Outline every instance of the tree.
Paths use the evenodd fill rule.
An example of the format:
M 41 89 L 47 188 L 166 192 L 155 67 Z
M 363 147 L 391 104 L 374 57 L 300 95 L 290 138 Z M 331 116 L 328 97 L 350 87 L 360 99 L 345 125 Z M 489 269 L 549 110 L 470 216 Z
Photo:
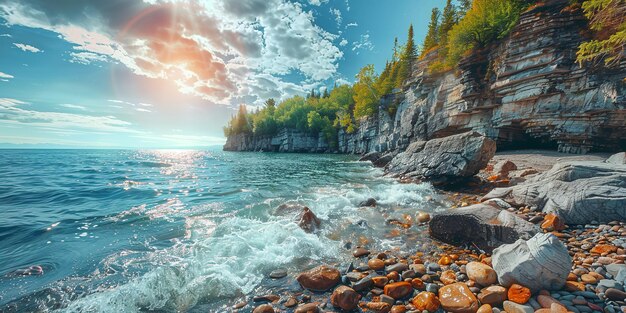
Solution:
M 438 37 L 441 47 L 445 50 L 448 41 L 448 32 L 452 29 L 456 22 L 456 14 L 455 9 L 451 2 L 451 0 L 447 0 L 446 5 L 444 8 L 442 16 L 442 20 L 438 30 Z M 508 1 L 506 0 L 500 0 L 503 1 Z M 445 51 L 443 53 L 445 56 Z
M 449 33 L 449 41 L 447 45 L 446 58 L 446 63 L 450 66 L 456 65 L 461 57 L 465 52 L 474 48 L 480 48 L 484 47 L 488 44 L 505 37 L 516 24 L 519 19 L 520 14 L 525 7 L 524 3 L 520 0 L 474 0 L 471 8 L 459 23 L 452 28 Z
M 416 54 L 416 50 L 414 42 L 414 38 L 413 27 L 411 23 L 408 31 L 407 40 L 399 59 L 394 84 L 396 88 L 401 88 L 408 77 L 411 69 L 413 59 L 414 59 Z
M 269 98 L 269 99 L 265 101 L 265 106 L 270 114 L 271 115 L 273 116 L 275 111 L 276 103 L 274 99 L 273 98 Z
M 328 98 L 330 94 L 329 95 L 328 88 L 325 88 L 323 93 L 322 98 Z
M 370 64 L 361 69 L 357 76 L 358 81 L 353 85 L 354 92 L 354 96 L 353 96 L 355 104 L 353 117 L 357 118 L 374 115 L 377 112 L 379 97 L 373 87 L 376 80 L 376 77 L 374 71 L 374 65 Z
M 433 8 L 431 15 L 431 19 L 429 23 L 428 28 L 427 34 L 424 40 L 423 47 L 423 53 L 434 47 L 438 45 L 439 41 L 438 33 L 439 27 L 439 22 L 440 12 L 438 8 Z
M 609 67 L 619 64 L 626 55 L 626 0 L 587 0 L 582 5 L 583 10 L 589 21 L 590 28 L 596 32 L 594 39 L 581 44 L 577 53 L 577 61 L 581 65 L 586 62 L 597 63 L 603 61 L 605 66 Z

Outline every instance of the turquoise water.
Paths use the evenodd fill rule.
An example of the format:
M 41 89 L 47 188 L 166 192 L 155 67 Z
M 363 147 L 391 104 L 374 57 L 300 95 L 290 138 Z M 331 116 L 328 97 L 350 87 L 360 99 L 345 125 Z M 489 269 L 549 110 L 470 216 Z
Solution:
M 240 153 L 215 151 L 176 150 L 133 151 L 129 150 L 0 150 L 0 311 L 15 312 L 49 311 L 86 312 L 176 312 L 219 312 L 248 296 L 266 291 L 297 289 L 292 277 L 300 271 L 322 262 L 340 266 L 351 260 L 350 249 L 360 243 L 376 249 L 414 248 L 423 238 L 422 229 L 399 230 L 390 220 L 405 220 L 414 215 L 416 210 L 435 211 L 445 206 L 430 185 L 402 184 L 382 176 L 382 171 L 352 156 L 330 155 Z M 316 233 L 306 233 L 296 225 L 295 213 L 275 211 L 283 203 L 296 203 L 309 206 L 322 221 L 322 228 Z M 276 268 L 287 268 L 291 276 L 283 280 L 273 281 L 266 277 Z M 357 204 L 370 197 L 378 198 L 379 206 L 375 208 L 359 208 Z

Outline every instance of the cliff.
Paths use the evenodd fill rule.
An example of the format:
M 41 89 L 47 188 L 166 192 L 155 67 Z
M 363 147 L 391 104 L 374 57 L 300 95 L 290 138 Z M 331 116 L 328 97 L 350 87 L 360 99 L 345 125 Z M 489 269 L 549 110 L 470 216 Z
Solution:
M 409 79 L 403 89 L 382 98 L 378 115 L 360 121 L 358 129 L 352 134 L 339 130 L 337 146 L 331 149 L 322 136 L 285 129 L 273 137 L 256 138 L 248 135 L 229 136 L 224 149 L 242 151 L 321 152 L 364 153 L 375 151 L 403 151 L 413 141 L 443 137 L 472 130 L 482 133 L 496 141 L 499 149 L 516 148 L 550 148 L 569 153 L 585 153 L 591 151 L 613 151 L 626 149 L 626 108 L 625 85 L 626 61 L 611 69 L 587 66 L 580 67 L 575 61 L 577 48 L 585 38 L 586 20 L 579 9 L 571 8 L 567 1 L 556 0 L 534 6 L 522 14 L 517 25 L 505 39 L 485 49 L 474 52 L 462 60 L 454 71 L 432 74 L 426 68 L 435 56 L 436 51 L 415 62 Z M 392 104 L 398 104 L 398 111 L 391 117 L 385 109 Z

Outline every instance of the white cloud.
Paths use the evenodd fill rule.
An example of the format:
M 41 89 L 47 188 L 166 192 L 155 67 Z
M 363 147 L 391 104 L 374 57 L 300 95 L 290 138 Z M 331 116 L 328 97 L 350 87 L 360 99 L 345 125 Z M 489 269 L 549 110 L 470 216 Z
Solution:
M 346 46 L 348 43 L 348 41 L 344 38 L 340 41 L 339 45 L 342 46 Z
M 354 22 L 351 22 L 351 23 L 346 24 L 346 29 L 350 27 L 358 27 L 358 23 Z
M 33 46 L 25 44 L 19 43 L 13 43 L 13 45 L 26 52 L 30 52 L 35 53 L 43 52 L 43 50 L 41 50 Z
M 100 62 L 104 62 L 108 61 L 108 57 L 104 55 L 90 52 L 71 52 L 70 55 L 71 57 L 70 62 L 74 63 L 78 63 L 87 65 L 90 64 L 95 61 Z
M 328 3 L 329 0 L 309 0 L 309 2 L 311 5 L 320 6 L 322 4 Z
M 153 111 L 143 108 L 137 108 L 136 111 L 141 112 L 151 112 Z
M 29 104 L 26 102 L 20 101 L 20 100 L 9 98 L 0 98 L 0 107 L 11 107 L 23 104 Z
M 8 34 L 0 34 L 0 37 L 5 37 L 12 38 L 12 35 Z
M 139 103 L 140 106 L 148 107 L 152 107 L 154 105 L 147 103 Z
M 130 128 L 131 123 L 119 119 L 113 116 L 97 116 L 69 113 L 38 111 L 20 108 L 19 105 L 28 103 L 20 100 L 5 98 L 0 99 L 0 100 L 0 119 L 6 123 L 11 123 L 19 125 L 28 125 L 28 127 L 35 127 L 42 128 L 44 127 L 62 130 L 80 130 L 110 132 L 125 133 L 137 133 L 139 132 Z
M 250 103 L 262 103 L 264 94 L 277 94 L 286 96 L 306 92 L 295 87 L 283 77 L 290 74 L 303 79 L 294 82 L 298 85 L 316 85 L 335 76 L 343 52 L 334 43 L 338 36 L 330 33 L 315 24 L 313 12 L 306 10 L 301 3 L 284 0 L 255 0 L 239 1 L 225 0 L 203 1 L 149 0 L 149 4 L 137 2 L 134 7 L 153 5 L 159 14 L 138 15 L 139 20 L 117 24 L 109 21 L 117 19 L 111 11 L 90 13 L 90 18 L 75 19 L 65 16 L 72 8 L 59 9 L 55 14 L 41 11 L 22 3 L 15 2 L 0 4 L 0 17 L 6 20 L 7 24 L 46 29 L 58 33 L 60 38 L 74 45 L 70 61 L 86 64 L 105 61 L 120 63 L 139 75 L 172 81 L 182 93 L 196 95 L 213 102 L 228 105 L 236 105 L 243 100 Z M 309 0 L 312 5 L 323 5 L 329 0 Z M 274 82 L 272 89 L 267 87 L 266 76 L 271 76 L 270 81 Z M 84 17 L 84 8 L 79 14 Z
M 346 8 L 347 11 L 350 11 L 351 7 L 350 6 L 349 0 L 345 0 Z
M 331 8 L 330 11 L 331 14 L 333 15 L 336 22 L 338 26 L 341 26 L 342 22 L 342 16 L 341 11 L 335 8 Z
M 367 33 L 361 35 L 359 40 L 352 43 L 352 51 L 355 51 L 357 55 L 361 52 L 358 50 L 366 50 L 370 51 L 374 49 L 374 46 L 370 40 L 370 36 L 369 33 Z
M 3 72 L 0 72 L 0 79 L 8 79 L 6 80 L 14 78 L 14 76 Z
M 72 104 L 60 104 L 61 107 L 65 107 L 65 108 L 81 110 L 86 110 L 86 107 L 78 105 Z

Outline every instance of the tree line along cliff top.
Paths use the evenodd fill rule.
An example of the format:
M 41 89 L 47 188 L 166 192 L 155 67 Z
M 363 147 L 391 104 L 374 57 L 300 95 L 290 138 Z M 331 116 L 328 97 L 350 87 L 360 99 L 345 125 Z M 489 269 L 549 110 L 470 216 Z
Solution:
M 474 52 L 505 39 L 518 22 L 520 14 L 544 3 L 537 1 L 506 0 L 461 0 L 457 6 L 448 0 L 443 9 L 435 8 L 432 12 L 427 34 L 419 46 L 414 43 L 413 26 L 409 27 L 406 41 L 401 46 L 395 38 L 391 58 L 378 75 L 372 64 L 366 65 L 357 74 L 355 84 L 334 86 L 330 92 L 327 88 L 321 92 L 313 90 L 305 97 L 297 96 L 285 99 L 278 103 L 273 99 L 267 99 L 264 108 L 249 113 L 243 104 L 224 128 L 225 135 L 246 134 L 257 136 L 272 136 L 285 127 L 313 134 L 321 134 L 331 146 L 336 144 L 338 130 L 342 129 L 349 134 L 355 131 L 361 118 L 375 115 L 379 109 L 380 98 L 402 88 L 409 78 L 414 62 L 427 58 L 428 64 L 427 69 L 430 74 L 453 71 L 460 61 Z M 626 54 L 626 0 L 572 0 L 566 10 L 581 10 L 587 19 L 586 40 L 581 43 L 576 54 L 576 60 L 580 66 L 597 66 L 609 68 L 623 60 Z M 384 108 L 393 116 L 397 108 L 397 102 L 393 102 Z

